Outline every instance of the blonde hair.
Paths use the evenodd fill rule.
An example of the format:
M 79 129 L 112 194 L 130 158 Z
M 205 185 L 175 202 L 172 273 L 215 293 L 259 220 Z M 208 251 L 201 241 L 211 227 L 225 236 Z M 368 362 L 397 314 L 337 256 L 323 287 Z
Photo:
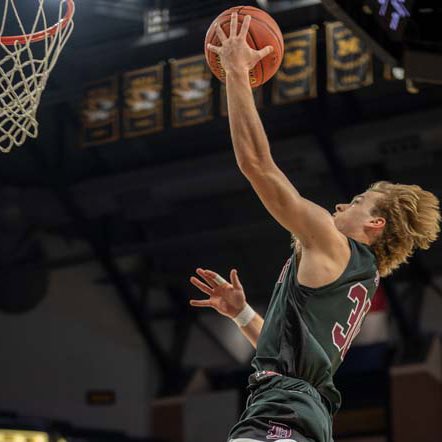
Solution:
M 416 249 L 428 249 L 432 242 L 436 240 L 440 231 L 441 218 L 438 198 L 430 192 L 424 190 L 418 185 L 393 184 L 386 181 L 373 183 L 368 190 L 382 194 L 382 198 L 378 199 L 372 211 L 373 215 L 385 218 L 386 224 L 382 233 L 371 246 L 377 259 L 378 270 L 381 276 L 387 276 L 402 264 L 406 262 Z

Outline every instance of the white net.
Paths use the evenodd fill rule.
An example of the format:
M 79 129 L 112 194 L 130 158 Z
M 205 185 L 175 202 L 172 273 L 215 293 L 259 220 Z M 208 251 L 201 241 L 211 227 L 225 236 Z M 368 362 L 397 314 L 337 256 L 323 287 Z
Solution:
M 3 0 L 4 4 L 0 32 L 0 151 L 7 153 L 13 148 L 22 145 L 28 137 L 36 138 L 38 134 L 38 122 L 36 116 L 42 93 L 46 86 L 48 78 L 73 30 L 73 22 L 72 17 L 65 18 L 67 9 L 73 7 L 73 2 L 69 0 L 59 0 L 59 5 L 56 14 L 59 18 L 54 22 L 49 22 L 50 17 L 45 9 L 45 0 L 27 0 L 27 18 L 32 5 L 35 10 L 31 21 L 30 28 L 26 29 L 26 23 L 21 19 L 16 0 Z M 11 34 L 11 29 L 17 29 L 20 38 L 7 39 Z

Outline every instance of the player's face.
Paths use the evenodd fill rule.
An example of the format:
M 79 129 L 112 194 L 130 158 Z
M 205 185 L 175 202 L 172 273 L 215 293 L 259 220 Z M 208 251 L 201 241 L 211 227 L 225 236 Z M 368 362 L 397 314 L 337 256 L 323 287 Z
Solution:
M 335 207 L 335 212 L 333 215 L 336 227 L 344 234 L 348 235 L 367 228 L 373 227 L 378 217 L 374 216 L 372 213 L 378 199 L 383 197 L 378 192 L 367 191 L 362 194 L 355 196 L 349 204 L 337 204 Z

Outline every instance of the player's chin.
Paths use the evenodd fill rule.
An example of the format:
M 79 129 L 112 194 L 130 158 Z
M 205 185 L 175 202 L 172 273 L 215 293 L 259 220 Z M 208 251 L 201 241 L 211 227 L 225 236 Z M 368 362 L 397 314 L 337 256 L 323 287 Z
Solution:
M 333 219 L 336 229 L 345 235 L 346 227 L 345 221 L 335 216 L 333 216 Z

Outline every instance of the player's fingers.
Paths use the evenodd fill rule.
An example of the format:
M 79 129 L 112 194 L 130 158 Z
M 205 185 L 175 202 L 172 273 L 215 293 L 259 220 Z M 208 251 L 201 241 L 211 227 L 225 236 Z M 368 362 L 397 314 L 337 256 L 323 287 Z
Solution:
M 208 269 L 205 269 L 201 271 L 205 274 L 205 276 L 210 278 L 211 279 L 215 279 L 215 278 L 217 275 L 217 273 Z
M 249 28 L 250 27 L 251 17 L 252 16 L 248 15 L 243 19 L 241 30 L 239 34 L 239 37 L 245 40 L 246 39 Z
M 262 49 L 258 51 L 258 53 L 260 60 L 264 58 L 275 50 L 274 49 L 272 46 L 267 46 Z
M 237 270 L 236 269 L 232 269 L 230 273 L 230 277 L 232 284 L 235 289 L 241 289 L 242 287 L 242 286 L 239 279 Z
M 226 284 L 228 284 L 228 280 L 227 282 L 225 279 L 215 272 L 208 270 L 203 271 L 205 272 L 206 277 L 210 279 L 214 284 L 218 286 Z
M 219 275 L 217 275 L 215 279 L 215 283 L 219 286 L 222 286 L 228 284 L 228 281 L 227 281 L 222 277 Z
M 233 12 L 231 16 L 230 27 L 230 37 L 236 37 L 237 35 L 238 20 L 238 16 L 237 12 Z
M 213 294 L 213 289 L 199 280 L 195 277 L 192 276 L 190 279 L 190 282 L 196 287 L 204 293 L 208 295 L 208 296 L 212 296 Z
M 219 46 L 215 46 L 211 44 L 208 44 L 207 47 L 208 50 L 217 54 L 221 54 L 222 47 Z
M 197 274 L 212 288 L 216 287 L 218 285 L 214 280 L 215 278 L 207 273 L 207 270 L 204 270 L 200 268 L 199 267 L 196 271 Z M 213 271 L 212 273 L 215 275 L 216 275 Z
M 227 37 L 224 31 L 220 25 L 218 23 L 215 28 L 216 34 L 218 37 L 221 43 L 223 43 L 226 39 L 227 41 Z
M 210 300 L 190 300 L 189 302 L 191 306 L 196 307 L 212 307 L 212 304 Z

